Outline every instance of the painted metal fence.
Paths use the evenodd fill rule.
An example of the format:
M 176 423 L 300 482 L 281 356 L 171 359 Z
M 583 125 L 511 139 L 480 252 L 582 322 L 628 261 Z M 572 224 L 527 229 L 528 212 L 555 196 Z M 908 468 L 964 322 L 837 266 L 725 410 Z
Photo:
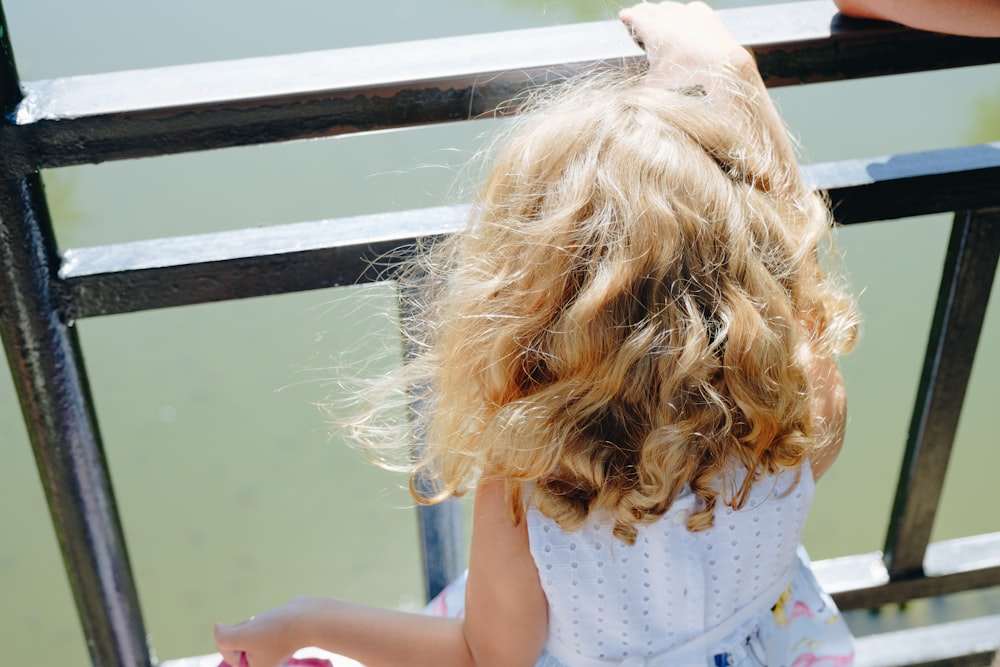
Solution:
M 78 249 L 57 249 L 39 176 L 39 169 L 485 117 L 525 88 L 594 67 L 619 67 L 642 56 L 613 21 L 321 52 L 21 83 L 0 5 L 0 289 L 0 332 L 94 666 L 145 666 L 152 662 L 74 323 L 80 318 L 377 281 L 369 261 L 413 239 L 448 233 L 461 226 L 465 208 L 456 206 Z M 1000 585 L 1000 532 L 929 545 L 930 534 L 1000 252 L 1000 143 L 806 167 L 817 187 L 828 190 L 840 223 L 853 224 L 954 210 L 956 214 L 884 551 L 819 562 L 818 575 L 845 609 Z M 723 11 L 723 18 L 737 38 L 754 51 L 769 87 L 1000 62 L 1000 40 L 959 38 L 912 31 L 880 23 L 844 21 L 827 0 Z M 980 618 L 939 631 L 943 638 L 931 649 L 873 640 L 860 654 L 870 664 L 982 664 L 1000 643 L 1000 618 Z M 463 565 L 456 506 L 421 509 L 428 594 L 435 592 Z

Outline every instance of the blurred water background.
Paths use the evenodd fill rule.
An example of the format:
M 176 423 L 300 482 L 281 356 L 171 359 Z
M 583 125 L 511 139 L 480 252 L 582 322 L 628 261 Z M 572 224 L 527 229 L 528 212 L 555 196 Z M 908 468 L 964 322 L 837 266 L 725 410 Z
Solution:
M 401 478 L 372 467 L 329 428 L 317 405 L 336 392 L 332 367 L 394 345 L 392 289 L 379 285 L 90 319 L 78 324 L 148 630 L 160 659 L 210 652 L 212 621 L 235 621 L 301 593 L 327 594 L 411 610 L 421 605 L 415 515 Z M 61 248 L 301 221 L 451 203 L 463 196 L 453 185 L 460 167 L 482 144 L 489 121 L 52 170 L 43 173 Z M 141 3 L 124 0 L 7 0 L 4 4 L 21 75 L 25 80 L 614 18 L 619 6 L 608 0 L 372 0 L 352 3 L 314 0 Z M 805 539 L 814 559 L 877 550 L 882 546 L 950 225 L 948 215 L 845 228 L 839 237 L 866 319 L 863 345 L 842 363 L 850 395 L 850 422 L 846 451 L 821 486 Z M 808 162 L 883 155 L 1000 140 L 1000 66 L 773 90 Z M 12 664 L 87 664 L 86 649 L 7 369 L 0 368 L 0 633 Z M 1000 392 L 997 312 L 991 306 L 933 536 L 937 540 L 1000 530 L 995 489 L 1000 456 L 991 403 Z M 1000 610 L 1000 594 L 995 591 L 852 616 L 857 630 Z M 753 3 L 716 1 L 719 8 Z

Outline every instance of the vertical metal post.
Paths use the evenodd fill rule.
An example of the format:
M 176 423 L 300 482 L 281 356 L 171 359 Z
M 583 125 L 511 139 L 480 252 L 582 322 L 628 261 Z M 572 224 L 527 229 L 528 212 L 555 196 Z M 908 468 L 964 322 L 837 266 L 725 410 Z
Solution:
M 60 316 L 56 276 L 59 260 L 38 172 L 15 178 L 0 179 L 0 333 L 27 428 L 93 664 L 97 667 L 149 667 L 151 661 L 136 594 L 75 329 Z M 0 5 L 0 103 L 5 123 L 21 100 L 20 86 L 3 10 Z
M 421 553 L 424 571 L 426 600 L 430 600 L 461 573 L 465 567 L 464 552 L 462 540 L 463 530 L 461 507 L 458 501 L 452 499 L 432 506 L 421 505 L 418 509 L 418 524 L 421 541 Z
M 922 574 L 924 560 L 971 371 L 1000 254 L 1000 208 L 956 213 L 949 243 L 937 302 L 885 545 L 884 559 L 891 577 L 895 579 Z
M 423 568 L 426 600 L 430 600 L 459 575 L 465 567 L 462 513 L 462 506 L 457 500 L 452 499 L 433 505 L 418 505 L 418 527 Z M 400 311 L 404 328 L 409 312 L 409 291 L 418 288 L 400 280 L 396 285 L 401 304 Z M 412 428 L 414 456 L 418 456 L 420 449 L 426 444 L 426 435 L 420 428 Z M 404 360 L 412 355 L 412 340 L 404 329 L 403 336 Z M 429 481 L 417 478 L 417 487 L 420 492 L 432 493 Z M 413 409 L 419 412 L 421 408 L 419 399 Z M 414 424 L 420 423 L 414 419 Z
M 0 2 L 0 111 L 4 117 L 8 116 L 14 109 L 21 99 L 20 83 L 15 62 L 11 43 L 9 39 L 8 29 L 3 8 Z

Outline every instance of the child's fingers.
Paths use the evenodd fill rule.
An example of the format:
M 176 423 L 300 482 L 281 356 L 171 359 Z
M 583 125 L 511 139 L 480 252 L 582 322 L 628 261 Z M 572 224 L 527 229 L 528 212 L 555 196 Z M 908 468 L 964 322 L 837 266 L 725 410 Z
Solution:
M 690 71 L 723 64 L 741 62 L 746 51 L 736 43 L 714 10 L 703 2 L 680 3 L 676 2 L 641 3 L 620 11 L 619 17 L 630 30 L 634 40 L 645 50 L 652 71 L 658 71 L 665 74 Z
M 234 628 L 221 623 L 216 623 L 213 628 L 216 647 L 226 663 L 231 667 L 241 667 L 241 662 L 245 661 L 238 636 L 237 628 Z
M 243 654 L 238 651 L 225 651 L 220 653 L 223 659 L 223 663 L 218 667 L 241 667 L 241 663 L 243 662 Z
M 292 656 L 293 650 L 287 648 L 268 633 L 268 618 L 257 617 L 233 626 L 220 623 L 215 624 L 213 630 L 217 649 L 224 659 L 232 667 L 276 667 Z
M 678 3 L 667 2 L 656 4 L 645 2 L 621 10 L 618 17 L 629 29 L 632 37 L 642 49 L 659 48 L 666 39 L 664 34 L 670 30 L 671 15 L 676 13 Z
M 627 8 L 621 9 L 619 13 L 619 18 L 630 30 L 633 37 L 637 37 L 638 28 L 636 24 L 641 22 L 641 18 L 639 17 L 641 8 L 634 6 Z
M 630 14 L 626 14 L 626 10 L 621 10 L 619 17 L 625 26 L 629 29 L 630 35 L 634 42 L 645 51 L 645 45 L 644 41 L 634 25 Z
M 213 626 L 214 638 L 218 649 L 222 652 L 228 649 L 233 649 L 238 648 L 235 644 L 236 639 L 234 630 L 235 629 L 222 623 L 217 623 Z

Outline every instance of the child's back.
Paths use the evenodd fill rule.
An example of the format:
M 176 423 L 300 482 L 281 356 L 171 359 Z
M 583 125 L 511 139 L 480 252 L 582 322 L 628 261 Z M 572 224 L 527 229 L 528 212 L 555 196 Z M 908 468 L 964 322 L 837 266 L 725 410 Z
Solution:
M 693 651 L 692 641 L 700 642 L 702 663 L 706 654 L 732 654 L 731 662 L 738 662 L 754 627 L 771 608 L 791 580 L 797 546 L 814 488 L 811 475 L 789 471 L 755 485 L 745 507 L 737 511 L 725 505 L 716 511 L 712 529 L 691 533 L 685 525 L 697 500 L 690 492 L 681 495 L 662 519 L 640 527 L 635 545 L 627 546 L 609 536 L 610 526 L 595 516 L 581 529 L 568 534 L 541 514 L 530 510 L 527 516 L 531 548 L 548 601 L 549 633 L 544 653 L 552 658 L 541 661 L 540 666 L 600 664 L 584 656 L 614 662 L 631 655 L 658 655 L 673 651 L 664 664 L 685 664 L 678 654 L 686 644 L 685 654 Z M 707 642 L 709 631 L 714 629 L 714 640 Z
M 757 630 L 797 573 L 797 550 L 815 483 L 835 455 L 843 435 L 843 386 L 830 354 L 850 349 L 857 328 L 852 302 L 820 265 L 819 246 L 829 241 L 830 219 L 822 200 L 802 183 L 787 138 L 755 73 L 704 64 L 663 80 L 605 76 L 572 82 L 552 99 L 540 100 L 499 151 L 468 230 L 444 248 L 443 274 L 430 310 L 417 313 L 416 322 L 435 322 L 425 339 L 430 349 L 411 366 L 414 385 L 435 387 L 429 418 L 430 449 L 422 465 L 441 482 L 441 496 L 461 490 L 475 474 L 502 487 L 503 502 L 488 504 L 477 495 L 476 511 L 503 512 L 524 523 L 529 565 L 544 593 L 548 631 L 541 666 L 596 667 L 639 655 L 672 665 L 718 659 L 729 665 L 767 651 Z
M 548 631 L 541 665 L 597 666 L 640 655 L 667 664 L 747 658 L 749 641 L 796 574 L 797 549 L 817 478 L 835 456 L 843 434 L 843 386 L 830 355 L 850 349 L 857 329 L 853 304 L 820 264 L 820 246 L 829 241 L 830 221 L 824 202 L 801 181 L 788 139 L 748 55 L 719 49 L 723 63 L 704 61 L 657 35 L 646 13 L 708 12 L 707 8 L 641 5 L 630 12 L 648 46 L 679 54 L 651 53 L 652 71 L 640 80 L 610 76 L 571 82 L 563 92 L 537 103 L 499 151 L 467 231 L 446 248 L 442 289 L 426 319 L 441 325 L 429 332 L 424 383 L 439 390 L 429 417 L 430 452 L 423 463 L 441 482 L 442 496 L 462 489 L 472 475 L 500 482 L 511 517 L 526 522 L 527 544 L 546 602 Z

